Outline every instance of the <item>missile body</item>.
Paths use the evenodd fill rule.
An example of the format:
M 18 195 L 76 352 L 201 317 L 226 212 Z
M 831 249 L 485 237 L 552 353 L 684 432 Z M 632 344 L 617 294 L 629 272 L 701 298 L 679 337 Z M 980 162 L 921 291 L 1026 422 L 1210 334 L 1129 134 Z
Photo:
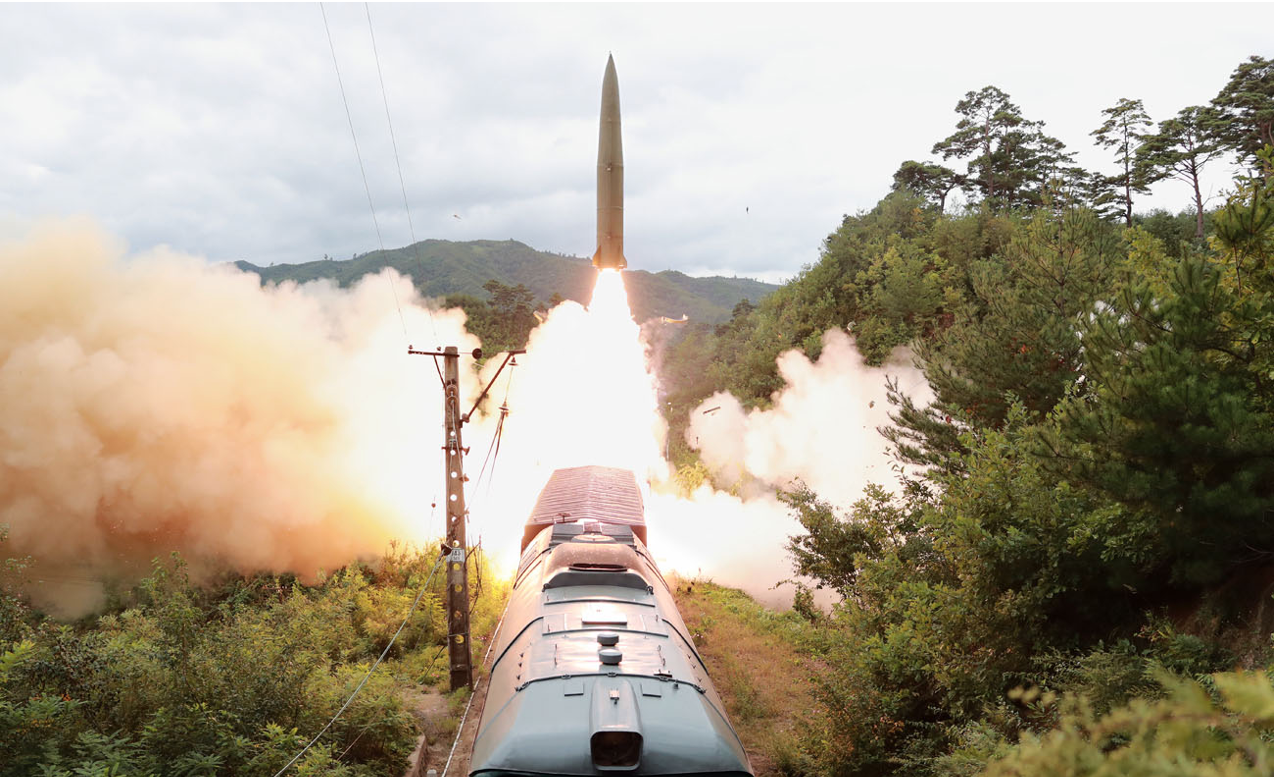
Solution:
M 595 267 L 601 269 L 623 269 L 628 265 L 623 255 L 623 159 L 618 84 L 613 58 L 609 55 L 603 82 L 598 152 L 597 183 L 597 249 L 592 259 Z

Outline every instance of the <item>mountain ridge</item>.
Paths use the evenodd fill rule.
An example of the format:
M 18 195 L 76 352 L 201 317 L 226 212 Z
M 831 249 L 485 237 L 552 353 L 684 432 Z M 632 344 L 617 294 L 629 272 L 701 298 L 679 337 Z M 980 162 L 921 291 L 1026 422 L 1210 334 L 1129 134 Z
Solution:
M 595 270 L 588 259 L 537 250 L 514 239 L 458 242 L 439 239 L 426 239 L 401 248 L 366 252 L 345 260 L 325 259 L 296 264 L 280 264 L 262 267 L 243 260 L 234 264 L 241 270 L 257 274 L 264 284 L 293 280 L 300 283 L 321 279 L 332 279 L 344 287 L 365 276 L 389 266 L 412 278 L 418 290 L 427 297 L 467 295 L 486 300 L 488 293 L 482 285 L 493 279 L 507 286 L 523 284 L 539 302 L 549 302 L 555 294 L 585 303 L 592 292 Z M 634 315 L 640 322 L 658 316 L 678 317 L 685 314 L 695 321 L 718 323 L 730 319 L 733 307 L 744 298 L 756 303 L 779 286 L 743 277 L 695 277 L 673 270 L 654 272 L 626 269 L 626 287 Z

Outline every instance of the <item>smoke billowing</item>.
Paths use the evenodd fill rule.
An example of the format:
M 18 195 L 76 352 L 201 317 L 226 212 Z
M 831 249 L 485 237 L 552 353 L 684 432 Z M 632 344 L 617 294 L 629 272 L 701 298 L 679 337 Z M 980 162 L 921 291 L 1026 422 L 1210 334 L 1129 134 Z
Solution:
M 928 391 L 924 378 L 912 365 L 906 350 L 900 348 L 883 367 L 867 367 L 849 336 L 838 329 L 825 332 L 820 358 L 814 363 L 798 350 L 787 351 L 777 359 L 778 370 L 786 385 L 769 409 L 746 412 L 733 396 L 719 392 L 693 410 L 687 439 L 721 483 L 739 484 L 745 495 L 787 487 L 799 479 L 835 505 L 849 506 L 861 497 L 865 485 L 872 481 L 892 488 L 898 484 L 884 440 L 876 428 L 891 424 L 884 390 L 888 377 L 899 377 L 902 389 Z
M 173 549 L 187 555 L 196 571 L 218 568 L 292 570 L 306 577 L 382 551 L 388 539 L 417 540 L 427 536 L 421 520 L 430 514 L 423 482 L 436 483 L 434 442 L 440 400 L 432 365 L 407 363 L 399 318 L 388 302 L 392 283 L 400 300 L 413 301 L 411 283 L 393 273 L 365 279 L 349 291 L 324 283 L 263 289 L 255 276 L 160 250 L 135 258 L 89 222 L 46 222 L 23 241 L 0 246 L 0 523 L 10 526 L 11 548 L 37 562 L 35 593 L 65 615 L 92 609 L 100 591 L 92 580 L 131 572 Z M 434 315 L 442 339 L 469 349 L 478 343 L 464 332 L 460 311 Z M 426 311 L 408 304 L 403 312 L 409 330 L 431 334 Z
M 743 588 L 762 600 L 781 607 L 791 603 L 793 587 L 772 587 L 793 574 L 785 547 L 789 537 L 803 530 L 775 495 L 777 489 L 792 489 L 800 480 L 830 503 L 846 508 L 859 499 L 870 481 L 894 490 L 899 482 L 878 427 L 890 424 L 885 389 L 887 377 L 899 377 L 902 388 L 917 394 L 923 403 L 929 390 L 922 375 L 911 364 L 906 350 L 900 349 L 884 367 L 867 367 L 849 337 L 839 329 L 825 332 L 821 354 L 815 363 L 795 349 L 778 357 L 778 369 L 786 384 L 768 409 L 745 411 L 737 399 L 726 393 L 716 393 L 692 412 L 687 437 L 720 484 L 733 486 L 738 496 L 702 487 L 689 500 L 655 495 L 652 514 L 670 529 L 652 543 L 659 557 L 663 543 L 673 545 L 671 565 L 685 574 L 704 573 L 722 583 Z
M 21 242 L 0 245 L 0 524 L 9 525 L 12 552 L 35 558 L 36 599 L 60 615 L 79 615 L 100 606 L 102 580 L 137 577 L 154 557 L 180 550 L 196 575 L 221 569 L 293 571 L 306 578 L 382 552 L 392 538 L 414 544 L 443 534 L 443 517 L 432 508 L 441 493 L 441 389 L 431 360 L 405 355 L 405 343 L 460 346 L 463 390 L 471 403 L 500 361 L 491 361 L 479 376 L 467 354 L 478 345 L 459 310 L 428 312 L 408 279 L 388 270 L 344 290 L 327 281 L 262 288 L 257 277 L 161 249 L 135 257 L 90 222 L 46 222 Z M 653 482 L 647 506 L 652 551 L 662 564 L 685 575 L 703 574 L 779 605 L 792 593 L 770 587 L 792 575 L 784 544 L 800 528 L 773 493 L 799 478 L 833 503 L 849 505 L 869 480 L 893 484 L 877 426 L 886 423 L 884 375 L 902 374 L 906 389 L 921 380 L 910 366 L 866 369 L 846 335 L 830 331 L 818 363 L 792 351 L 778 361 L 786 386 L 769 410 L 746 412 L 729 395 L 717 394 L 694 412 L 689 436 L 721 483 L 738 485 L 737 496 L 702 487 L 690 499 L 675 496 L 662 455 L 665 431 L 644 341 L 630 316 L 619 274 L 602 274 L 590 307 L 566 301 L 533 334 L 517 369 L 501 378 L 466 430 L 470 536 L 499 562 L 512 567 L 529 507 L 553 469 L 585 464 L 620 465 Z M 492 445 L 502 404 L 510 410 L 498 454 Z

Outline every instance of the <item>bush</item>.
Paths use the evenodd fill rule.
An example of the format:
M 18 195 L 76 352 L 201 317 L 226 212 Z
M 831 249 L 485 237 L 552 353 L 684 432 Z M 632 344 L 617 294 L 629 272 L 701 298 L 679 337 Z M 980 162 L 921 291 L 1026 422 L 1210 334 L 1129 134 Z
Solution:
M 1162 700 L 1136 699 L 1101 716 L 1084 696 L 1064 696 L 1059 727 L 1040 735 L 1024 733 L 1018 745 L 986 768 L 989 775 L 1037 776 L 1082 775 L 1132 776 L 1233 775 L 1271 776 L 1273 771 L 1272 727 L 1273 723 L 1272 679 L 1260 672 L 1218 673 L 1210 679 L 1220 694 L 1214 698 L 1202 683 L 1161 671 L 1156 680 L 1169 694 Z
M 325 726 L 358 685 L 396 630 L 431 571 L 437 554 L 393 548 L 377 568 L 353 564 L 310 588 L 283 574 L 229 578 L 202 589 L 191 584 L 180 556 L 161 563 L 134 593 L 127 608 L 72 627 L 41 619 L 10 589 L 0 594 L 17 620 L 0 639 L 0 771 L 5 774 L 274 775 Z M 335 775 L 399 775 L 413 746 L 416 724 L 399 693 L 404 685 L 414 685 L 444 644 L 447 620 L 440 607 L 444 579 L 436 575 L 386 662 L 380 665 L 351 705 L 289 773 Z M 478 588 L 473 623 L 476 637 L 492 628 L 506 590 L 485 570 L 486 588 Z

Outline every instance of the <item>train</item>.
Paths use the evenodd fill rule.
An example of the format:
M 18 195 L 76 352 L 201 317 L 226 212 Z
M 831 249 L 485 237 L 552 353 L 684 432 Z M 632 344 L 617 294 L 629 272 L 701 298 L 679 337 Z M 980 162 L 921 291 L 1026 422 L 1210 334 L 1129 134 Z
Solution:
M 748 757 L 675 604 L 669 587 L 647 549 L 647 529 L 641 492 L 633 472 L 616 468 L 584 466 L 556 470 L 543 488 L 524 530 L 522 551 L 507 610 L 492 643 L 489 683 L 471 754 L 470 775 L 686 775 L 753 776 Z

